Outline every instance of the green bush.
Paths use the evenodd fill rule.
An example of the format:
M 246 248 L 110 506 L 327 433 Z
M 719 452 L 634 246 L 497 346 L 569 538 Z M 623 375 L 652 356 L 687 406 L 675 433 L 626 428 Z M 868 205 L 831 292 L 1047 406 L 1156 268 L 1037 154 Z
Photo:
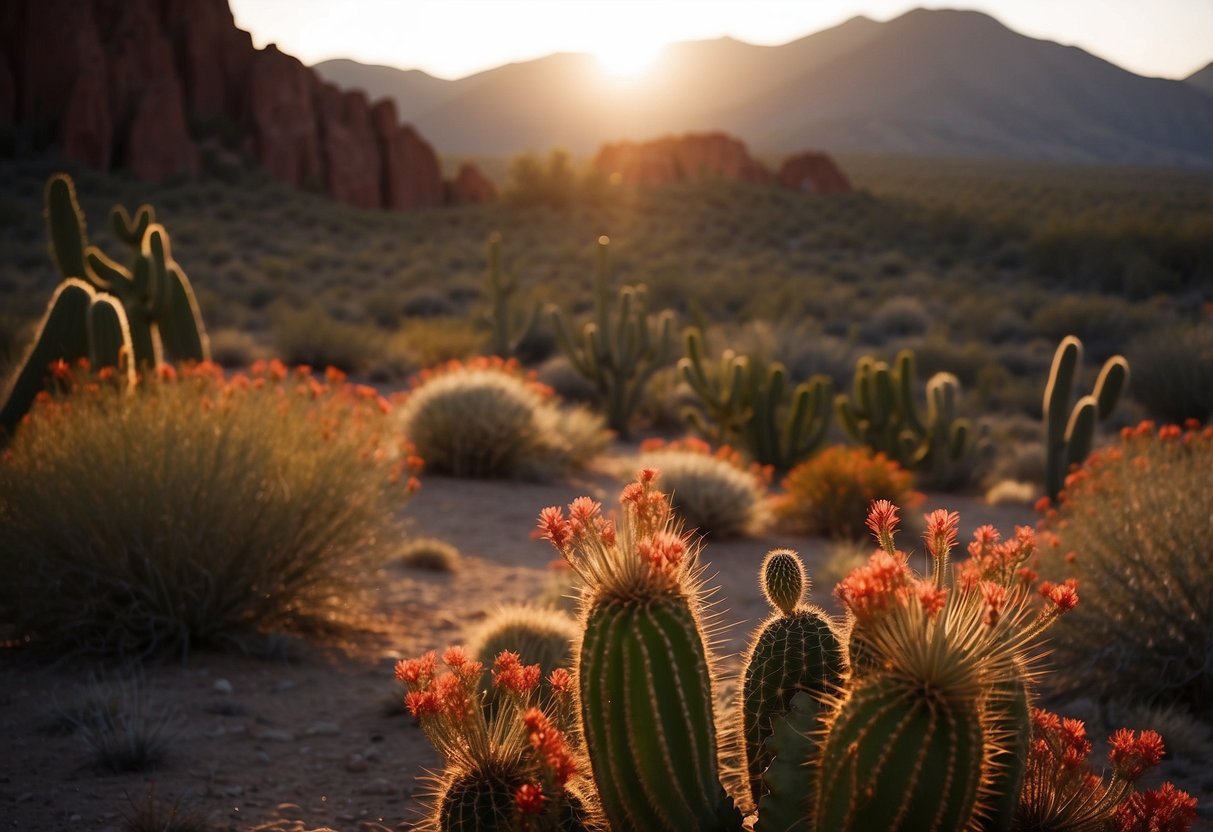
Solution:
M 400 414 L 401 429 L 425 459 L 429 470 L 464 477 L 546 479 L 580 465 L 602 450 L 609 439 L 600 419 L 583 411 L 562 411 L 549 389 L 523 376 L 516 363 L 495 358 L 478 358 L 464 363 L 452 362 L 417 376 Z
M 1134 339 L 1126 351 L 1134 371 L 1130 380 L 1130 391 L 1152 416 L 1167 422 L 1181 423 L 1188 419 L 1207 422 L 1213 414 L 1213 320 L 1202 323 L 1156 330 Z
M 835 446 L 826 449 L 791 470 L 781 483 L 784 492 L 775 503 L 775 515 L 797 531 L 839 539 L 860 540 L 867 534 L 865 523 L 872 500 L 886 499 L 909 510 L 922 502 L 923 496 L 913 490 L 913 475 L 882 454 L 863 447 L 854 448 Z
M 323 381 L 261 361 L 250 373 L 225 380 L 219 368 L 208 364 L 143 379 L 133 395 L 105 379 L 112 371 L 79 379 L 60 397 L 44 396 L 15 435 L 0 464 L 0 569 L 7 577 L 0 589 L 0 613 L 23 633 L 53 647 L 123 653 L 165 651 L 238 642 L 261 630 L 313 627 L 342 613 L 397 539 L 397 512 L 407 502 L 415 460 L 393 430 L 386 403 L 370 388 L 351 388 L 335 370 Z
M 1205 709 L 1213 696 L 1213 574 L 1208 567 L 1213 548 L 1213 490 L 1209 486 L 1213 465 L 1213 428 L 1182 430 L 1174 425 L 1156 431 L 1152 422 L 1144 422 L 1136 428 L 1123 430 L 1121 442 L 1094 454 L 1068 478 L 1057 507 L 1047 513 L 1043 526 L 1048 531 L 1045 566 L 1055 572 L 1061 563 L 1078 580 L 1082 602 L 1054 637 L 1055 665 L 1064 670 L 1054 682 L 1067 692 L 1107 691 L 1148 704 L 1171 702 Z
M 747 466 L 737 452 L 725 445 L 714 452 L 707 443 L 693 437 L 667 444 L 657 439 L 642 445 L 640 466 L 660 470 L 664 487 L 670 492 L 674 512 L 688 530 L 716 538 L 747 536 L 760 532 L 767 518 L 766 496 L 769 471 L 756 467 Z

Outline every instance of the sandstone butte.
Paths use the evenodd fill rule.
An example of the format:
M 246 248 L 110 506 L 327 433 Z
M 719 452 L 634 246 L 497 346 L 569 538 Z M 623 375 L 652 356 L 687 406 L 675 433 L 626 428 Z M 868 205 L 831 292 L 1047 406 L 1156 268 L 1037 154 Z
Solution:
M 197 172 L 201 163 L 197 135 L 222 134 L 274 176 L 293 185 L 324 189 L 340 202 L 367 208 L 410 210 L 446 204 L 488 201 L 497 197 L 493 183 L 467 164 L 452 182 L 444 183 L 437 154 L 412 126 L 400 122 L 392 101 L 369 102 L 361 91 L 345 91 L 320 80 L 312 70 L 272 45 L 255 50 L 249 33 L 237 28 L 226 0 L 6 0 L 0 4 L 0 129 L 35 147 L 54 145 L 67 159 L 103 170 L 122 169 L 139 179 L 152 181 Z
M 645 186 L 717 178 L 759 183 L 774 182 L 786 189 L 819 194 L 829 194 L 851 191 L 850 182 L 829 156 L 823 153 L 807 151 L 789 157 L 775 176 L 762 163 L 752 157 L 742 141 L 721 132 L 665 137 L 645 142 L 621 142 L 604 145 L 593 160 L 594 168 L 612 181 L 624 185 Z

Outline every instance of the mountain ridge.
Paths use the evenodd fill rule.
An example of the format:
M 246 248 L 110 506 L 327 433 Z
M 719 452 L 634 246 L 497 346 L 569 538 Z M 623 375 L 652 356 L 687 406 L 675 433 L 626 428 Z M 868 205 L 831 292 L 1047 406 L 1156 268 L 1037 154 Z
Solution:
M 451 154 L 506 155 L 558 146 L 586 156 L 607 141 L 640 140 L 689 131 L 721 130 L 740 137 L 759 153 L 786 153 L 812 146 L 836 153 L 883 153 L 1180 166 L 1213 166 L 1213 89 L 1213 66 L 1182 80 L 1144 78 L 1081 49 L 1017 33 L 983 12 L 915 9 L 883 23 L 860 16 L 778 46 L 758 46 L 730 38 L 673 43 L 655 64 L 643 84 L 610 84 L 589 54 L 563 53 L 505 65 L 452 81 L 425 77 L 438 83 L 418 95 L 415 76 L 394 84 L 390 69 L 371 80 L 353 77 L 348 62 L 322 62 L 314 67 L 320 75 L 348 87 L 363 85 L 371 95 L 395 98 L 401 115 Z

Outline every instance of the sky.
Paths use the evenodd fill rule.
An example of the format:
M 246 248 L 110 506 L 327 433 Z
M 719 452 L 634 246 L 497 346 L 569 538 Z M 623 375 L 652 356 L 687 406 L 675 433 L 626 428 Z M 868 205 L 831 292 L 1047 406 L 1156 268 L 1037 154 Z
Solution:
M 884 21 L 917 6 L 982 10 L 1023 34 L 1081 48 L 1139 74 L 1182 79 L 1213 60 L 1213 0 L 970 0 L 952 3 L 908 2 L 901 0 L 573 0 L 229 0 L 238 26 L 251 32 L 256 47 L 272 43 L 308 64 L 339 57 L 421 71 L 450 80 L 507 63 L 528 60 L 556 52 L 587 52 L 597 55 L 607 71 L 638 77 L 666 43 L 730 36 L 754 44 L 779 45 L 861 14 Z

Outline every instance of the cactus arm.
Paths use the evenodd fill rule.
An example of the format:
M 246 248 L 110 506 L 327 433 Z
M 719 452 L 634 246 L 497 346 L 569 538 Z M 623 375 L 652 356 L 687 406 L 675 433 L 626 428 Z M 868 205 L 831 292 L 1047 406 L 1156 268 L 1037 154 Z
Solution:
M 893 377 L 896 386 L 895 397 L 900 426 L 918 436 L 923 436 L 929 431 L 924 423 L 918 409 L 915 396 L 915 391 L 917 384 L 917 372 L 913 350 L 904 349 L 896 355 Z
M 986 709 L 989 716 L 991 739 L 1002 751 L 993 758 L 990 767 L 990 783 L 986 790 L 990 797 L 980 822 L 981 832 L 1010 832 L 1014 827 L 1014 818 L 1025 774 L 1031 736 L 1030 699 L 1022 668 L 1018 667 L 1012 676 L 996 683 L 987 696 Z
M 1055 497 L 1059 488 L 1055 490 L 1052 484 L 1053 470 L 1063 454 L 1066 426 L 1069 414 L 1074 377 L 1081 357 L 1081 342 L 1073 336 L 1067 336 L 1060 343 L 1055 353 L 1043 398 L 1042 410 L 1046 429 L 1046 445 L 1050 471 L 1050 495 Z
M 85 261 L 85 250 L 88 245 L 86 223 L 78 203 L 72 179 L 65 174 L 54 174 L 48 181 L 44 193 L 45 212 L 51 255 L 65 278 L 89 279 Z
M 1097 403 L 1097 416 L 1100 421 L 1106 420 L 1114 409 L 1122 393 L 1128 384 L 1129 368 L 1128 362 L 1121 356 L 1117 355 L 1111 357 L 1105 362 L 1098 377 L 1093 393 Z
M 98 295 L 89 305 L 86 327 L 89 350 L 90 366 L 123 368 L 133 376 L 134 369 L 130 354 L 131 348 L 130 330 L 123 307 L 112 296 Z
M 90 245 L 85 250 L 85 258 L 86 280 L 99 289 L 112 292 L 125 300 L 134 284 L 131 271 L 108 256 L 98 247 Z
M 123 205 L 115 205 L 111 211 L 111 226 L 114 234 L 122 242 L 134 249 L 138 249 L 142 242 L 147 228 L 154 220 L 154 208 L 148 204 L 143 204 L 137 209 L 133 218 Z
M 1081 398 L 1075 405 L 1065 431 L 1065 443 L 1066 451 L 1063 457 L 1064 465 L 1061 472 L 1063 480 L 1071 465 L 1080 464 L 1090 452 L 1093 440 L 1098 408 L 1098 402 L 1092 394 Z
M 159 326 L 159 331 L 163 344 L 164 351 L 171 360 L 204 362 L 210 360 L 209 340 L 198 303 L 189 281 L 182 269 L 174 262 L 167 268 L 167 312 Z
M 764 748 L 771 762 L 762 775 L 762 782 L 766 793 L 761 798 L 755 832 L 811 832 L 809 821 L 813 801 L 812 768 L 807 764 L 812 758 L 816 746 L 814 734 L 821 706 L 809 692 L 799 691 L 792 699 L 788 712 L 772 719 L 772 730 Z

